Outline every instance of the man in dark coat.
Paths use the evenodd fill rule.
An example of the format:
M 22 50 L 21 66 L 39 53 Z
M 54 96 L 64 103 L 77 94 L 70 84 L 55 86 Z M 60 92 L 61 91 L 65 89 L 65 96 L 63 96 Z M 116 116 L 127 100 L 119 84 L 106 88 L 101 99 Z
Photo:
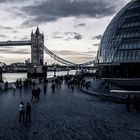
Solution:
M 31 105 L 28 103 L 27 102 L 26 109 L 26 123 L 29 123 L 27 122 L 31 123 Z

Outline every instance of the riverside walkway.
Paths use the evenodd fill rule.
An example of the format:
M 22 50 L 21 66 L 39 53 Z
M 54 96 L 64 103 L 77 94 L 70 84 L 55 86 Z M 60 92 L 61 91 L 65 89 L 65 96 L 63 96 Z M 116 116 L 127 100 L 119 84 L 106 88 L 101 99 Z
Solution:
M 14 94 L 12 90 L 4 91 L 0 91 L 0 140 L 140 140 L 140 114 L 135 114 L 135 112 L 126 112 L 125 106 L 120 104 L 116 104 L 111 102 L 102 101 L 97 98 L 93 96 L 87 95 L 76 89 L 72 92 L 70 88 L 69 90 L 63 81 L 61 89 L 56 90 L 55 93 L 52 93 L 51 88 L 51 83 L 48 84 L 48 90 L 45 96 L 42 89 L 42 84 L 38 85 L 42 90 L 39 102 L 31 102 L 31 89 L 17 89 Z M 27 125 L 26 127 L 24 123 L 19 123 L 18 120 L 19 115 L 18 109 L 20 101 L 22 101 L 25 103 L 30 102 L 32 107 L 32 123 Z

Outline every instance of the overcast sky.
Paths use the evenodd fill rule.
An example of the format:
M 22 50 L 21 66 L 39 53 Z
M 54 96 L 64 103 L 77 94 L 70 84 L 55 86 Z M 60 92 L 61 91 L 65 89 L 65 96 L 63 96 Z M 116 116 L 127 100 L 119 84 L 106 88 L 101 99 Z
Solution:
M 30 40 L 30 35 L 33 28 L 34 32 L 37 26 L 39 26 L 41 32 L 44 32 L 45 36 L 45 44 L 48 48 L 59 56 L 70 61 L 77 63 L 81 63 L 89 61 L 93 59 L 96 55 L 96 54 L 100 40 L 107 26 L 116 13 L 125 5 L 131 0 L 69 0 L 0 0 L 0 11 L 1 15 L 0 18 L 0 41 L 13 40 Z M 25 59 L 30 58 L 30 46 L 20 46 L 16 47 L 15 46 L 11 47 L 0 47 L 0 61 L 8 64 L 14 62 L 24 62 Z M 52 59 L 45 54 L 45 61 L 51 64 Z

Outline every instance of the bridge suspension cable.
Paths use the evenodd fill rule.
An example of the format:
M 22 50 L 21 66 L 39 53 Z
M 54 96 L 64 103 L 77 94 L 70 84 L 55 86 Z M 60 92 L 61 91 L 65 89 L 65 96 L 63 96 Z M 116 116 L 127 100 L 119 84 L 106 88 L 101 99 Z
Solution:
M 76 64 L 71 62 L 63 59 L 58 56 L 48 49 L 47 47 L 43 46 L 45 52 L 51 57 L 57 61 L 63 64 L 68 65 L 73 65 L 74 66 L 78 64 Z
M 69 61 L 65 60 L 62 58 L 58 56 L 48 49 L 47 47 L 43 46 L 45 52 L 51 57 L 55 60 L 63 64 L 68 65 L 74 66 L 78 66 L 81 67 L 79 66 L 92 65 L 94 62 L 94 60 L 80 64 L 73 63 Z

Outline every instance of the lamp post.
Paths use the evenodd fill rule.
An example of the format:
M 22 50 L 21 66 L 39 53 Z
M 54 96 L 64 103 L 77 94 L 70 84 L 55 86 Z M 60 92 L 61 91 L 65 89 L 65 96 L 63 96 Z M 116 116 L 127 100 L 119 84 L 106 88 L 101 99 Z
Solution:
M 36 65 L 34 65 L 34 78 L 36 78 Z
M 56 66 L 54 66 L 54 77 L 56 77 Z
M 78 67 L 77 66 L 75 67 L 76 71 L 76 75 L 77 75 L 77 71 Z
M 83 77 L 83 66 L 81 66 L 82 74 Z

